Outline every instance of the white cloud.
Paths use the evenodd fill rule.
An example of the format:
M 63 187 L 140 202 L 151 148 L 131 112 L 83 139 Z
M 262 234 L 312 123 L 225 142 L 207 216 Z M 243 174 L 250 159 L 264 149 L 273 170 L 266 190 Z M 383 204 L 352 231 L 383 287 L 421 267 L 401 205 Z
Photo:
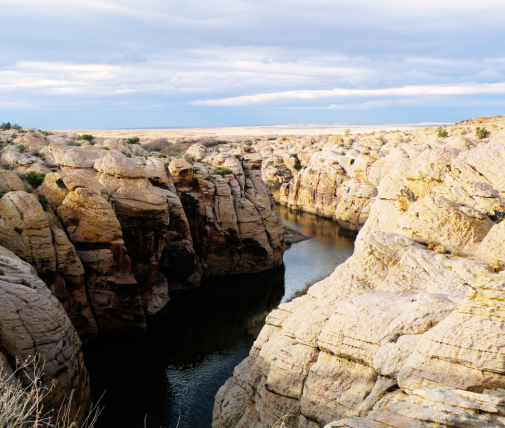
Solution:
M 497 84 L 467 85 L 453 86 L 440 86 L 428 85 L 408 86 L 396 88 L 374 89 L 339 89 L 339 88 L 328 90 L 303 90 L 268 93 L 211 100 L 199 100 L 194 102 L 195 105 L 220 106 L 236 106 L 279 101 L 283 100 L 306 99 L 314 99 L 330 97 L 357 97 L 370 96 L 374 97 L 381 96 L 416 96 L 439 95 L 459 95 L 482 94 L 498 94 L 505 93 L 505 83 L 499 83 Z

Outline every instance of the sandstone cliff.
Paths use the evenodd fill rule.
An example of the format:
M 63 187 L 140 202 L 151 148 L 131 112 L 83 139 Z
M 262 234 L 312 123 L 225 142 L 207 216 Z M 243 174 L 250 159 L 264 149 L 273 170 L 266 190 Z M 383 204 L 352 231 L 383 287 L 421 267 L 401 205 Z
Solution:
M 0 364 L 4 373 L 11 373 L 26 361 L 27 371 L 17 371 L 16 375 L 25 383 L 29 383 L 29 376 L 33 376 L 33 358 L 39 358 L 39 367 L 44 368 L 40 387 L 47 388 L 48 394 L 44 403 L 45 409 L 58 408 L 63 400 L 69 398 L 69 394 L 73 391 L 72 412 L 79 420 L 87 409 L 89 401 L 89 381 L 81 350 L 81 341 L 60 303 L 37 275 L 34 268 L 3 247 L 0 247 Z
M 52 134 L 29 130 L 24 132 L 6 131 L 0 134 L 0 160 L 4 169 L 0 170 L 0 244 L 34 266 L 38 275 L 62 303 L 82 339 L 87 342 L 101 334 L 118 334 L 144 328 L 146 316 L 158 313 L 169 301 L 169 290 L 199 286 L 201 276 L 261 271 L 281 264 L 284 247 L 284 231 L 268 187 L 262 182 L 259 164 L 240 161 L 230 153 L 207 157 L 196 162 L 157 153 L 151 154 L 138 144 L 128 144 L 122 139 L 79 140 L 79 136 L 62 133 Z
M 466 128 L 454 127 L 447 138 L 437 136 L 437 129 L 400 134 L 343 137 L 342 142 L 300 140 L 278 141 L 266 149 L 267 143 L 256 143 L 265 163 L 272 155 L 293 152 L 302 166 L 294 169 L 281 188 L 281 200 L 291 206 L 331 217 L 350 228 L 360 229 L 353 256 L 337 268 L 333 274 L 310 288 L 307 295 L 281 305 L 270 314 L 247 359 L 242 362 L 216 396 L 213 427 L 296 427 L 300 428 L 341 427 L 505 426 L 505 395 L 499 390 L 505 386 L 504 322 L 505 256 L 503 249 L 505 186 L 505 132 L 497 126 L 482 140 L 472 136 Z

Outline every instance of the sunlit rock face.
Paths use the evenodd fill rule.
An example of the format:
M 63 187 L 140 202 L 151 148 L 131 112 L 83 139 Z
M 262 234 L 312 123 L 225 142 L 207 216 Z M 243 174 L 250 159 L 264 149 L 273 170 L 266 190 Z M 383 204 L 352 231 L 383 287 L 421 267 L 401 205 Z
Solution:
M 474 138 L 466 128 L 448 128 L 449 138 L 438 138 L 436 129 L 378 135 L 350 136 L 334 141 L 327 137 L 312 140 L 297 138 L 257 143 L 253 146 L 268 164 L 268 177 L 272 179 L 272 167 L 289 168 L 289 162 L 279 163 L 284 153 L 296 154 L 300 166 L 291 171 L 293 178 L 279 174 L 281 202 L 297 209 L 313 212 L 333 218 L 345 227 L 360 230 L 352 257 L 338 267 L 332 275 L 311 287 L 306 295 L 282 304 L 268 315 L 265 325 L 247 358 L 235 368 L 233 375 L 216 394 L 213 427 L 333 427 L 504 426 L 505 355 L 501 337 L 505 334 L 505 255 L 503 251 L 504 209 L 505 132 L 499 127 L 494 127 L 485 139 Z
M 241 160 L 229 153 L 209 155 L 196 145 L 192 150 L 200 162 L 161 155 L 151 155 L 141 146 L 116 139 L 84 141 L 77 136 L 65 134 L 47 135 L 38 131 L 29 131 L 19 135 L 13 144 L 5 144 L 0 153 L 0 159 L 7 167 L 0 175 L 0 244 L 34 266 L 36 272 L 63 305 L 83 341 L 92 340 L 98 336 L 126 333 L 145 328 L 147 316 L 156 314 L 168 304 L 170 290 L 199 287 L 202 276 L 263 271 L 282 264 L 284 245 L 284 231 L 268 186 L 261 180 L 260 161 L 252 152 L 250 158 Z

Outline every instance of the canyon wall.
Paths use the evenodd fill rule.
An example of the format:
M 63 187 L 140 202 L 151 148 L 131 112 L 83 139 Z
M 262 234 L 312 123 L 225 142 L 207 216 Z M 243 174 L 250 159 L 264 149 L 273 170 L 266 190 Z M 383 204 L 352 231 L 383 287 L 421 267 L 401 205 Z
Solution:
M 127 144 L 120 140 L 75 141 L 74 135 L 46 136 L 37 131 L 27 131 L 2 149 L 0 160 L 7 169 L 0 171 L 0 244 L 34 266 L 38 275 L 61 301 L 82 339 L 88 341 L 100 334 L 119 334 L 145 328 L 145 316 L 155 314 L 167 304 L 169 290 L 199 286 L 202 275 L 218 275 L 262 271 L 282 264 L 284 245 L 284 231 L 268 187 L 263 183 L 259 164 L 239 160 L 230 153 L 214 153 L 196 162 L 157 154 L 151 155 L 137 144 Z M 29 180 L 34 173 L 42 174 L 40 184 Z
M 353 256 L 337 268 L 332 275 L 311 287 L 306 295 L 283 304 L 271 312 L 248 357 L 240 364 L 216 396 L 213 426 L 217 428 L 256 427 L 342 427 L 505 426 L 505 349 L 502 338 L 505 332 L 505 253 L 503 249 L 505 201 L 505 131 L 498 127 L 491 128 L 485 139 L 477 139 L 468 128 L 449 128 L 449 137 L 438 137 L 436 129 L 384 135 L 349 136 L 333 143 L 331 139 L 278 141 L 274 146 L 259 142 L 253 146 L 263 157 L 263 178 L 281 183 L 281 200 L 290 206 L 331 217 L 360 231 Z M 295 153 L 298 167 L 289 168 Z
M 146 327 L 146 316 L 155 315 L 168 304 L 170 290 L 198 287 L 203 275 L 219 275 L 262 271 L 282 264 L 284 248 L 284 230 L 268 186 L 261 179 L 260 164 L 238 159 L 230 153 L 214 153 L 198 160 L 170 157 L 121 140 L 79 140 L 80 136 L 29 131 L 0 131 L 0 291 L 4 294 L 0 319 L 0 358 L 6 371 L 15 368 L 16 360 L 38 355 L 45 360 L 43 380 L 48 386 L 54 383 L 47 406 L 55 407 L 71 390 L 82 415 L 89 400 L 89 385 L 80 344 L 104 336 L 131 333 Z

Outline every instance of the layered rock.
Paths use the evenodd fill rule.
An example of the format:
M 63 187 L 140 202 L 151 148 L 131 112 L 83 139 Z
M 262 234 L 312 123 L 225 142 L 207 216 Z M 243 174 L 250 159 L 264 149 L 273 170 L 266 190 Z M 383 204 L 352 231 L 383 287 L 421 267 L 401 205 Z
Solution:
M 0 247 L 0 361 L 6 373 L 12 373 L 20 365 L 27 363 L 26 371 L 17 371 L 16 375 L 25 383 L 29 384 L 30 373 L 33 369 L 34 358 L 39 361 L 39 367 L 42 371 L 41 386 L 47 388 L 48 392 L 44 402 L 44 409 L 59 408 L 60 404 L 72 393 L 71 416 L 75 415 L 77 421 L 81 420 L 89 405 L 89 380 L 84 364 L 81 342 L 73 326 L 60 303 L 37 275 L 33 267 L 3 247 Z
M 148 153 L 140 147 L 117 140 L 79 141 L 79 137 L 64 134 L 54 135 L 28 132 L 19 136 L 15 143 L 4 147 L 0 155 L 10 170 L 1 173 L 0 226 L 0 243 L 34 266 L 39 276 L 62 302 L 84 342 L 102 334 L 114 334 L 134 331 L 145 327 L 146 315 L 155 315 L 169 302 L 169 290 L 199 286 L 202 274 L 208 275 L 262 271 L 281 264 L 284 247 L 284 232 L 268 187 L 262 182 L 259 167 L 261 160 L 251 154 L 250 159 L 241 161 L 229 153 L 210 157 L 193 166 L 183 159 L 139 156 Z M 28 184 L 25 174 L 29 171 L 46 173 L 40 186 L 34 181 Z
M 183 159 L 175 160 L 170 163 L 169 170 L 187 216 L 196 252 L 201 262 L 204 274 L 212 275 L 245 272 L 256 272 L 277 266 L 282 263 L 282 254 L 284 250 L 284 231 L 275 207 L 274 201 L 267 187 L 261 179 L 261 174 L 259 170 L 243 168 L 241 162 L 231 155 L 210 156 L 204 159 L 205 163 L 221 168 L 222 176 L 214 168 L 201 164 L 195 167 Z
M 304 427 L 343 426 L 348 427 L 503 426 L 503 395 L 498 391 L 505 386 L 504 348 L 501 339 L 505 328 L 503 291 L 505 287 L 502 208 L 504 201 L 500 171 L 505 167 L 505 145 L 494 139 L 477 144 L 455 137 L 446 144 L 438 140 L 412 142 L 375 156 L 361 152 L 349 163 L 336 157 L 335 161 L 343 171 L 340 184 L 336 185 L 309 164 L 289 184 L 289 191 L 280 194 L 289 197 L 295 189 L 306 210 L 321 213 L 327 208 L 324 189 L 334 188 L 333 206 L 339 214 L 337 219 L 351 228 L 362 228 L 356 241 L 354 254 L 330 276 L 309 289 L 307 295 L 281 305 L 267 316 L 266 322 L 247 359 L 235 368 L 234 374 L 217 393 L 214 410 L 213 427 Z M 303 165 L 309 150 L 298 152 Z M 311 155 L 311 159 L 320 157 L 324 149 Z M 321 163 L 328 163 L 333 155 L 329 154 Z

